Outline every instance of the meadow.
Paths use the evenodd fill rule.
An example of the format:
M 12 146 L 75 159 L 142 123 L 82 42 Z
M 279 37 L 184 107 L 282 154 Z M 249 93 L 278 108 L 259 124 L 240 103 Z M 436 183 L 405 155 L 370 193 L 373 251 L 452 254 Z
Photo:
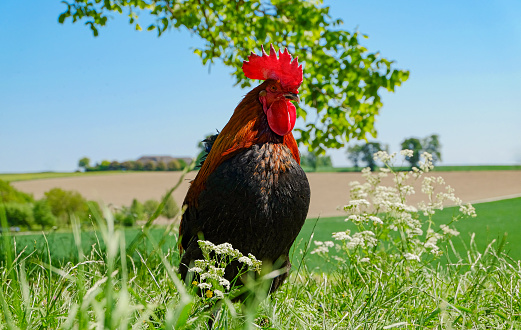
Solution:
M 270 280 L 279 273 L 265 264 L 256 277 L 240 288 L 227 286 L 219 277 L 184 284 L 175 271 L 179 259 L 175 226 L 157 227 L 152 225 L 153 219 L 140 229 L 115 228 L 110 212 L 92 215 L 97 231 L 82 231 L 78 221 L 73 221 L 72 232 L 48 232 L 44 235 L 19 235 L 12 237 L 3 232 L 0 272 L 0 329 L 50 328 L 73 329 L 103 328 L 108 329 L 207 329 L 211 319 L 214 329 L 388 329 L 396 328 L 438 329 L 515 329 L 521 327 L 521 269 L 519 257 L 521 198 L 477 204 L 473 206 L 461 204 L 451 192 L 435 194 L 432 184 L 441 180 L 425 177 L 422 186 L 430 202 L 419 211 L 404 204 L 411 187 L 405 184 L 405 174 L 394 173 L 397 185 L 395 190 L 379 189 L 384 173 L 364 173 L 368 183 L 351 185 L 351 195 L 344 217 L 308 219 L 292 250 L 293 269 L 286 283 L 275 293 L 267 296 Z M 206 244 L 225 258 L 204 260 L 206 264 L 218 265 L 232 255 L 220 248 Z M 364 195 L 376 205 L 387 205 L 385 209 L 369 210 Z M 460 206 L 438 209 L 445 199 L 450 199 Z M 244 303 L 232 302 L 234 297 L 246 293 L 249 297 Z M 210 268 L 193 271 L 210 275 Z
M 521 260 L 521 198 L 503 200 L 475 205 L 477 217 L 466 221 L 457 222 L 454 227 L 462 234 L 451 241 L 458 253 L 463 254 L 468 250 L 471 236 L 475 234 L 474 240 L 478 250 L 484 250 L 493 239 L 500 241 L 506 235 L 504 250 L 512 259 Z M 48 262 L 48 253 L 51 257 L 51 263 L 58 268 L 70 262 L 78 263 L 78 250 L 73 233 L 69 231 L 59 232 L 49 232 L 44 233 L 20 234 L 15 236 L 13 242 L 16 246 L 17 255 L 21 253 L 21 257 L 31 256 L 31 258 Z M 330 241 L 332 233 L 348 230 L 355 231 L 357 227 L 351 222 L 346 222 L 345 217 L 309 218 L 304 225 L 292 249 L 293 253 L 292 264 L 298 264 L 303 256 L 299 253 L 306 250 L 306 245 L 310 240 L 323 241 Z M 175 227 L 159 226 L 152 226 L 147 233 L 152 239 L 158 241 L 165 237 L 162 247 L 164 251 L 176 248 L 177 234 Z M 100 232 L 90 229 L 81 232 L 80 238 L 83 250 L 87 255 L 95 248 L 105 251 L 106 247 Z M 435 224 L 446 224 L 450 222 L 454 214 L 458 211 L 456 207 L 449 207 L 437 212 L 434 218 Z M 324 264 L 324 259 L 316 255 L 307 255 L 306 260 L 307 267 L 315 271 L 328 270 L 328 266 Z M 138 228 L 129 228 L 121 227 L 125 242 L 129 243 L 142 231 Z M 152 248 L 151 243 L 144 242 L 142 247 L 149 252 Z M 178 263 L 178 255 L 174 254 L 171 260 L 174 265 Z

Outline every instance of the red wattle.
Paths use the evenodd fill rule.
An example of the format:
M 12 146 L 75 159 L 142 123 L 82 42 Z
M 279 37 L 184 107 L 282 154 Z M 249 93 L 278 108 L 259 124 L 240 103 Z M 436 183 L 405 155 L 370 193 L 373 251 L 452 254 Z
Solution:
M 289 133 L 293 128 L 295 124 L 296 118 L 296 109 L 294 105 L 288 100 L 279 100 L 272 103 L 272 105 L 268 108 L 266 113 L 269 125 L 272 131 L 279 135 L 283 136 Z

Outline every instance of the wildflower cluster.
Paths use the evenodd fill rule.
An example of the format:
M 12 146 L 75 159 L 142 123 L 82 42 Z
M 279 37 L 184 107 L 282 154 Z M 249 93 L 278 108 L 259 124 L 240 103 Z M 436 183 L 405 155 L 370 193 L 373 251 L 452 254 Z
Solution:
M 449 226 L 463 217 L 476 217 L 475 209 L 469 204 L 463 205 L 461 200 L 454 195 L 454 189 L 445 183 L 442 177 L 438 177 L 427 174 L 434 168 L 431 154 L 422 153 L 419 168 L 414 167 L 409 171 L 394 171 L 393 164 L 397 157 L 397 153 L 389 154 L 384 151 L 379 151 L 373 157 L 385 165 L 376 172 L 372 172 L 369 167 L 362 170 L 363 183 L 355 181 L 350 183 L 350 201 L 343 208 L 347 215 L 345 221 L 354 223 L 358 231 L 352 234 L 349 230 L 333 233 L 334 242 L 315 242 L 316 247 L 311 253 L 326 255 L 332 247 L 339 252 L 343 251 L 351 262 L 381 264 L 381 261 L 390 259 L 417 262 L 428 256 L 436 257 L 442 254 L 439 243 L 454 236 L 460 235 L 458 231 Z M 454 215 L 449 223 L 436 226 L 432 216 L 446 205 L 459 206 L 460 214 Z M 421 192 L 425 195 L 425 199 L 413 205 L 410 201 L 410 196 L 416 194 L 414 183 L 420 182 Z M 413 150 L 401 150 L 400 156 L 411 157 Z
M 225 243 L 216 245 L 211 242 L 199 239 L 198 243 L 204 256 L 204 260 L 195 260 L 194 267 L 190 268 L 189 272 L 193 273 L 195 279 L 192 284 L 200 288 L 206 298 L 211 298 L 215 296 L 218 300 L 222 298 L 233 289 L 233 283 L 224 277 L 225 273 L 225 268 L 235 260 L 244 265 L 239 276 L 248 271 L 253 271 L 260 272 L 262 262 L 258 260 L 251 254 L 245 256 L 238 250 L 233 248 L 230 243 Z

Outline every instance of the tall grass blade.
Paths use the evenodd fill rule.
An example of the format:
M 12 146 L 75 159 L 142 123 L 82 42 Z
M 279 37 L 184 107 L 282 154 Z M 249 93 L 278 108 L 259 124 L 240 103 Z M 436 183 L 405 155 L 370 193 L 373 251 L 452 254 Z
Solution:
M 191 164 L 184 169 L 177 183 L 166 193 L 157 209 L 155 211 L 150 217 L 142 228 L 142 231 L 135 237 L 127 248 L 127 255 L 132 255 L 135 250 L 140 243 L 147 234 L 149 229 L 154 221 L 160 216 L 163 209 L 167 201 L 175 190 L 179 187 L 184 180 L 185 176 L 191 171 L 192 171 L 196 164 L 195 159 Z
M 9 230 L 5 208 L 3 202 L 0 206 L 0 222 L 2 231 L 1 231 L 3 246 L 3 254 L 5 258 L 5 269 L 10 270 L 8 274 L 7 274 L 10 278 L 15 279 L 11 276 L 13 265 L 13 250 L 11 236 Z

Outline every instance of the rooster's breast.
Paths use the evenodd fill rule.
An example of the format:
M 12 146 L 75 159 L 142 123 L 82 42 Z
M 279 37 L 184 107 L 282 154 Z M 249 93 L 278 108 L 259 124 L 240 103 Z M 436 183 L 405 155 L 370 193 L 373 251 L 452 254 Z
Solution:
M 218 166 L 216 170 L 208 177 L 205 188 L 198 197 L 197 218 L 201 225 L 204 238 L 216 244 L 228 242 L 243 253 L 251 253 L 260 259 L 274 260 L 287 253 L 303 225 L 308 211 L 310 196 L 310 189 L 306 175 L 287 147 L 280 143 L 267 143 L 255 145 L 235 155 Z

